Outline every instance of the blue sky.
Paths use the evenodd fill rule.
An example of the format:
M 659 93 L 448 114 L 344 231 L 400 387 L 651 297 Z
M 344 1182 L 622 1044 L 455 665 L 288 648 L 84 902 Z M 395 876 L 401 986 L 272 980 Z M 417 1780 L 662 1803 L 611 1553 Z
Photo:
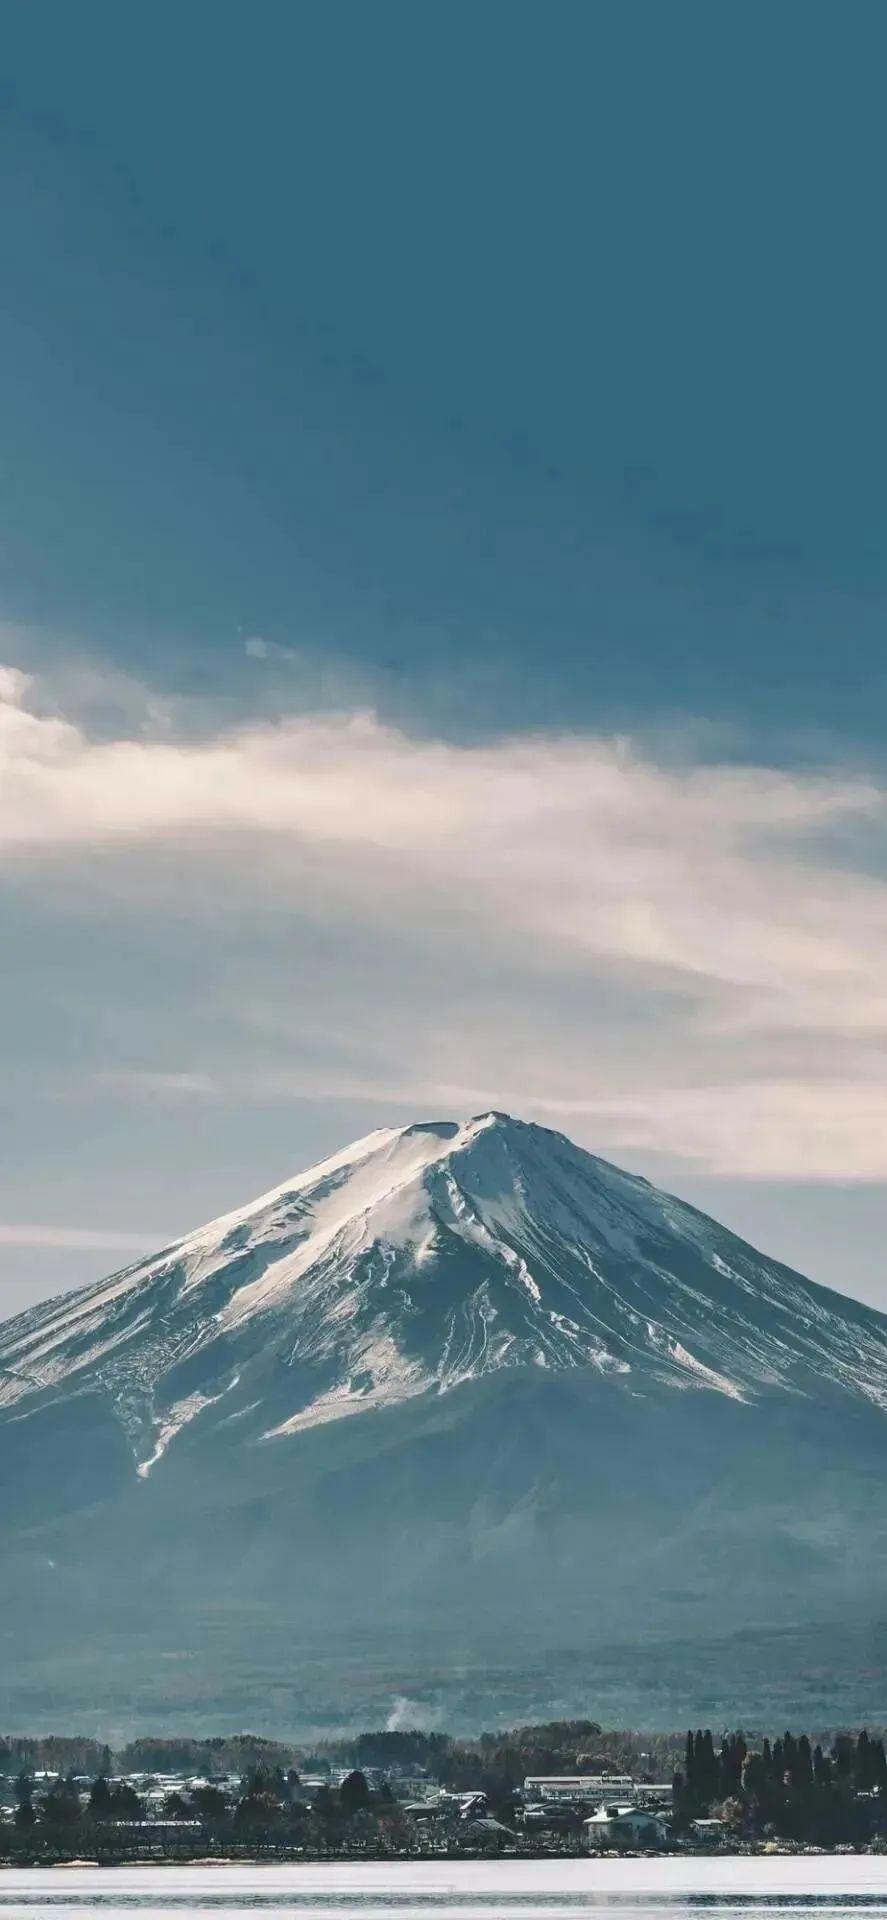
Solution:
M 0 522 L 0 847 L 4 1172 L 0 1275 L 8 1308 L 117 1264 L 377 1123 L 508 1104 L 670 1184 L 816 1275 L 883 1301 L 887 1163 L 885 939 L 885 271 L 882 229 L 884 14 L 879 6 L 541 5 L 155 4 L 149 9 L 33 3 L 6 11 L 0 56 L 2 515 Z

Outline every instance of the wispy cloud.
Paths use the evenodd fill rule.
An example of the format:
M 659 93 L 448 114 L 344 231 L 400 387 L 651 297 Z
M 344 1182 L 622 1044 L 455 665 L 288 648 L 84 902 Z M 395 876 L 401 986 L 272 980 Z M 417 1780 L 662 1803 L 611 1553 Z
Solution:
M 155 1237 L 150 1234 L 138 1234 L 97 1227 L 0 1222 L 0 1245 L 23 1248 L 77 1251 L 94 1251 L 102 1253 L 144 1253 L 150 1250 Z
M 81 874 L 88 893 L 115 890 L 133 916 L 150 909 L 152 944 L 203 924 L 212 943 L 215 1052 L 199 1052 L 183 1001 L 175 1039 L 186 1058 L 100 1067 L 112 1087 L 132 1097 L 273 1096 L 273 1087 L 309 1098 L 509 1105 L 556 1119 L 608 1150 L 635 1145 L 748 1176 L 887 1178 L 887 795 L 875 780 L 853 773 L 659 761 L 628 740 L 590 734 L 526 735 L 467 745 L 413 736 L 366 713 L 304 713 L 196 737 L 92 737 L 73 719 L 40 710 L 39 689 L 9 670 L 0 679 L 0 864 L 20 882 Z
M 277 661 L 297 661 L 299 657 L 294 650 L 274 641 L 270 641 L 258 635 L 251 635 L 244 641 L 244 652 L 247 657 L 260 662 Z
M 207 1073 L 129 1068 L 122 1067 L 98 1072 L 95 1076 L 96 1085 L 109 1090 L 162 1101 L 211 1096 L 218 1091 L 218 1083 Z

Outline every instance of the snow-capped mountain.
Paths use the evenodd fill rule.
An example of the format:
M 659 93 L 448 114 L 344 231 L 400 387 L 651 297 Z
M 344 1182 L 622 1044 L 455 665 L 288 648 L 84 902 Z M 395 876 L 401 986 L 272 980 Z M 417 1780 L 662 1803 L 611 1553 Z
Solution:
M 0 1616 L 15 1625 L 18 1654 L 46 1679 L 44 1641 L 79 1620 L 78 1672 L 85 1633 L 103 1616 L 99 1687 L 111 1688 L 109 1657 L 127 1621 L 127 1687 L 133 1684 L 132 1640 L 163 1630 L 192 1661 L 218 1648 L 204 1685 L 219 1688 L 218 1663 L 264 1680 L 282 1625 L 306 1645 L 321 1623 L 330 1646 L 370 1615 L 379 1659 L 416 1637 L 455 1636 L 463 1658 L 505 1634 L 538 1667 L 540 1646 L 582 1648 L 604 1632 L 711 1635 L 714 1626 L 828 1619 L 864 1604 L 878 1612 L 887 1566 L 879 1491 L 887 1461 L 887 1318 L 770 1262 L 700 1213 L 544 1129 L 494 1113 L 379 1132 L 109 1280 L 33 1309 L 0 1327 Z M 156 1648 L 144 1669 L 158 1680 Z
M 316 1424 L 452 1388 L 504 1368 L 586 1369 L 621 1378 L 627 1389 L 707 1390 L 750 1403 L 765 1389 L 820 1393 L 823 1382 L 887 1408 L 887 1324 L 880 1316 L 769 1263 L 689 1207 L 577 1148 L 562 1135 L 491 1112 L 462 1123 L 440 1122 L 378 1132 L 112 1279 L 25 1313 L 0 1330 L 0 1409 L 22 1410 L 36 1399 L 90 1389 L 106 1398 L 129 1437 L 140 1474 L 148 1474 L 186 1427 L 246 1413 L 245 1402 L 261 1388 L 244 1433 L 270 1441 Z

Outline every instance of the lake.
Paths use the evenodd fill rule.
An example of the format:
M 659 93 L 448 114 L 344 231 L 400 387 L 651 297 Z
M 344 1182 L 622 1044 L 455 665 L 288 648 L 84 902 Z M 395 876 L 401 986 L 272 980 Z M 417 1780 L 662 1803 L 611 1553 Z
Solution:
M 104 1914 L 138 1915 L 140 1920 L 210 1920 L 227 1912 L 255 1910 L 266 1920 L 295 1915 L 301 1920 L 369 1920 L 373 1915 L 430 1916 L 432 1920 L 560 1920 L 578 1914 L 619 1915 L 621 1920 L 674 1920 L 703 1910 L 707 1920 L 756 1920 L 756 1915 L 887 1916 L 887 1857 L 817 1856 L 809 1857 L 461 1862 L 416 1861 L 256 1866 L 226 1865 L 115 1868 L 73 1867 L 31 1870 L 0 1869 L 0 1920 L 7 1912 L 18 1920 L 58 1914 L 69 1920 Z

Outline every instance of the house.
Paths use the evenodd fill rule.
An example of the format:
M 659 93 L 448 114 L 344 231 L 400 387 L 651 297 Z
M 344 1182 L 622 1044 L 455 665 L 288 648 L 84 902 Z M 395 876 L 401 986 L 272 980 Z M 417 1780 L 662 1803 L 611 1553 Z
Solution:
M 459 1836 L 461 1843 L 470 1845 L 479 1851 L 497 1853 L 506 1848 L 513 1848 L 517 1840 L 517 1835 L 502 1823 L 493 1818 L 485 1816 L 473 1819 L 466 1822 Z
M 694 1837 L 709 1848 L 717 1847 L 726 1844 L 732 1834 L 728 1821 L 719 1817 L 701 1817 L 691 1821 L 691 1830 Z
M 587 1850 L 624 1850 L 635 1851 L 662 1847 L 666 1843 L 667 1829 L 665 1821 L 656 1813 L 627 1804 L 606 1803 L 583 1823 L 583 1840 Z

